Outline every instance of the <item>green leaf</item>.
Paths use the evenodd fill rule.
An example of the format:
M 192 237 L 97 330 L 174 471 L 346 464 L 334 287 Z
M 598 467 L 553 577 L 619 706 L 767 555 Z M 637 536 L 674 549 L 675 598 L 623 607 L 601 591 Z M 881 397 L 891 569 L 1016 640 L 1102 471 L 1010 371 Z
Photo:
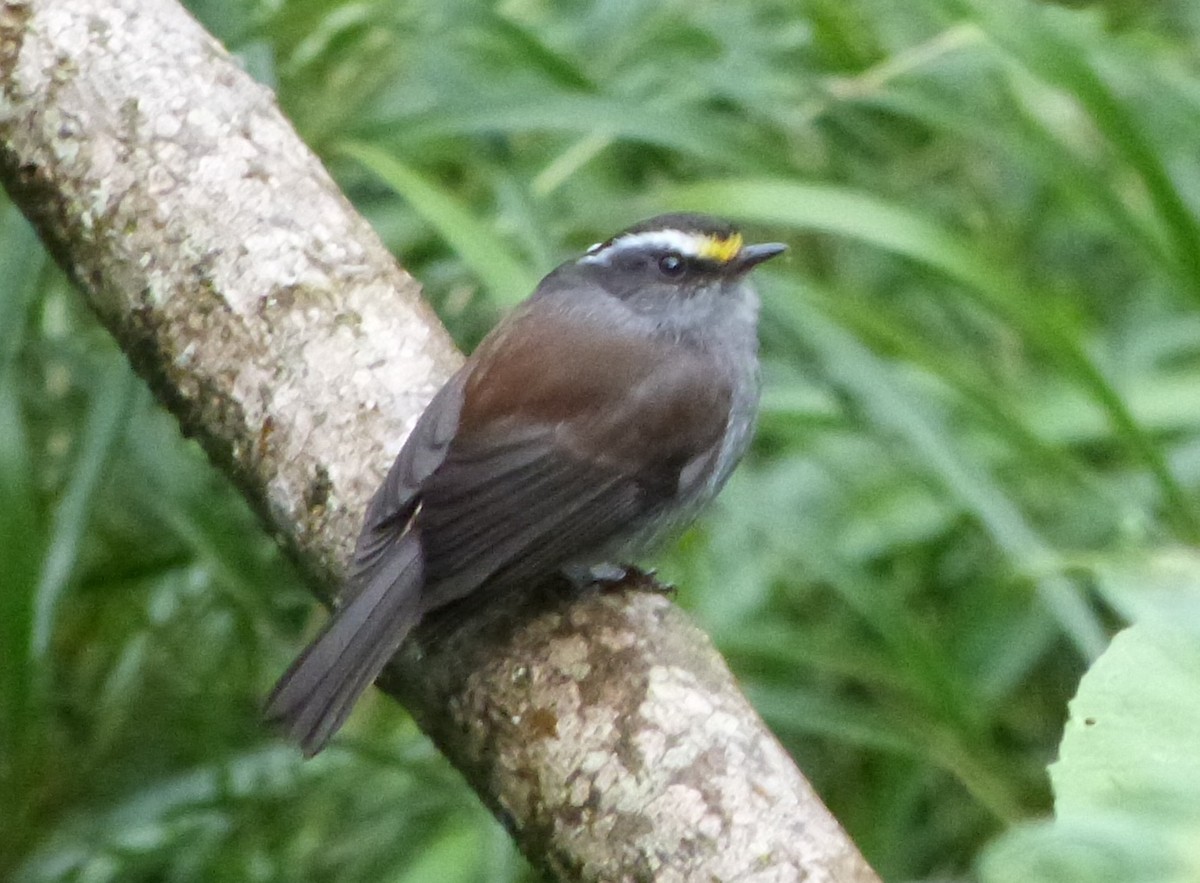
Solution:
M 1194 883 L 1196 876 L 1180 876 L 1170 841 L 1152 822 L 1097 814 L 1085 821 L 1020 825 L 990 846 L 983 855 L 980 865 L 981 883 Z
M 1082 818 L 1095 809 L 1154 815 L 1166 826 L 1182 823 L 1190 830 L 1200 834 L 1200 677 L 1200 623 L 1194 621 L 1181 628 L 1161 621 L 1139 622 L 1116 636 L 1108 650 L 1083 679 L 1070 710 L 1058 761 L 1049 768 L 1056 796 L 1056 815 L 1061 819 Z M 1200 879 L 1200 863 L 1193 877 Z
M 1055 821 L 1023 827 L 1004 837 L 987 851 L 981 866 L 985 883 L 1072 881 L 1144 881 L 1156 883 L 1190 883 L 1200 876 L 1200 759 L 1197 737 L 1200 721 L 1200 580 L 1174 581 L 1173 588 L 1152 573 L 1145 581 L 1151 593 L 1140 601 L 1141 620 L 1116 636 L 1108 649 L 1084 676 L 1071 708 L 1058 759 L 1049 769 L 1055 792 Z

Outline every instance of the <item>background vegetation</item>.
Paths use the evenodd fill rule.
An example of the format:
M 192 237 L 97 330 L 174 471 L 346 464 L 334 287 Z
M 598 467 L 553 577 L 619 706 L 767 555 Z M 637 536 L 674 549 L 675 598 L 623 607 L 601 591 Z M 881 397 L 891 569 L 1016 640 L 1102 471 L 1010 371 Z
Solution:
M 767 394 L 756 448 L 710 517 L 661 562 L 763 713 L 878 870 L 889 880 L 1172 880 L 1178 832 L 1199 832 L 1198 785 L 1176 802 L 1124 800 L 1124 816 L 1088 816 L 1096 791 L 1076 786 L 1067 745 L 1056 773 L 1060 826 L 1028 824 L 1053 808 L 1049 777 L 1072 695 L 1117 628 L 1138 619 L 1102 662 L 1132 725 L 1150 692 L 1155 740 L 1137 730 L 1097 764 L 1107 775 L 1142 756 L 1168 757 L 1155 782 L 1181 778 L 1171 724 L 1195 722 L 1195 656 L 1200 641 L 1156 638 L 1200 629 L 1191 547 L 1200 532 L 1200 12 L 1189 0 L 1050 5 L 1014 0 L 766 0 L 762 2 L 274 0 L 193 0 L 193 11 L 264 81 L 468 347 L 554 263 L 640 217 L 674 207 L 724 213 L 794 248 L 761 273 Z M 335 746 L 308 764 L 261 729 L 258 702 L 320 615 L 236 495 L 152 401 L 10 207 L 0 221 L 0 877 L 26 881 L 326 880 L 501 881 L 533 879 L 505 836 L 399 709 L 376 696 L 365 702 Z M 1137 856 L 1150 843 L 1159 866 Z

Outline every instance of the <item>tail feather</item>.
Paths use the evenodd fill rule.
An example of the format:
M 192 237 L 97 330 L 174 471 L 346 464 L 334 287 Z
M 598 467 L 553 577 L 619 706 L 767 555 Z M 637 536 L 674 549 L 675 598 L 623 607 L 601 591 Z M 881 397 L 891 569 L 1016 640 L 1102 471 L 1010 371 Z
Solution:
M 344 722 L 360 695 L 368 688 L 420 619 L 420 593 L 423 571 L 419 542 L 412 535 L 402 538 L 358 594 L 334 614 L 320 635 L 311 643 L 280 678 L 266 703 L 265 717 L 281 724 L 285 732 L 300 744 L 307 757 L 319 752 Z

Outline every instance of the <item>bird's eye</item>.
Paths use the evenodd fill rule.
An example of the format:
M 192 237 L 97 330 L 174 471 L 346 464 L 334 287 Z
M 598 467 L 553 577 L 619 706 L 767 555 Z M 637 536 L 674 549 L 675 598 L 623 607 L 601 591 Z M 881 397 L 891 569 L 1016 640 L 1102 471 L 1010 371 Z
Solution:
M 674 253 L 670 253 L 659 258 L 658 263 L 658 268 L 665 276 L 674 278 L 682 275 L 686 269 L 686 265 L 682 257 Z

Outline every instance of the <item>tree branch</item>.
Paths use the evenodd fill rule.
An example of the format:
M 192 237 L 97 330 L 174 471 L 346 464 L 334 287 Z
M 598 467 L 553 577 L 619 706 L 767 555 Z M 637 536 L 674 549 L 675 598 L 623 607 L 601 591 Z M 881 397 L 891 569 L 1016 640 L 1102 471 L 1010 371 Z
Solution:
M 409 276 L 402 271 L 281 116 L 270 93 L 243 73 L 222 48 L 171 0 L 8 0 L 0 9 L 0 178 L 159 397 L 238 484 L 319 590 L 337 585 L 365 504 L 426 401 L 461 360 Z M 391 667 L 384 681 L 502 820 L 533 862 L 561 880 L 642 880 L 869 881 L 877 879 L 742 695 L 708 640 L 662 597 L 634 592 L 555 602 L 527 600 L 525 610 L 493 610 L 452 635 L 412 645 Z

